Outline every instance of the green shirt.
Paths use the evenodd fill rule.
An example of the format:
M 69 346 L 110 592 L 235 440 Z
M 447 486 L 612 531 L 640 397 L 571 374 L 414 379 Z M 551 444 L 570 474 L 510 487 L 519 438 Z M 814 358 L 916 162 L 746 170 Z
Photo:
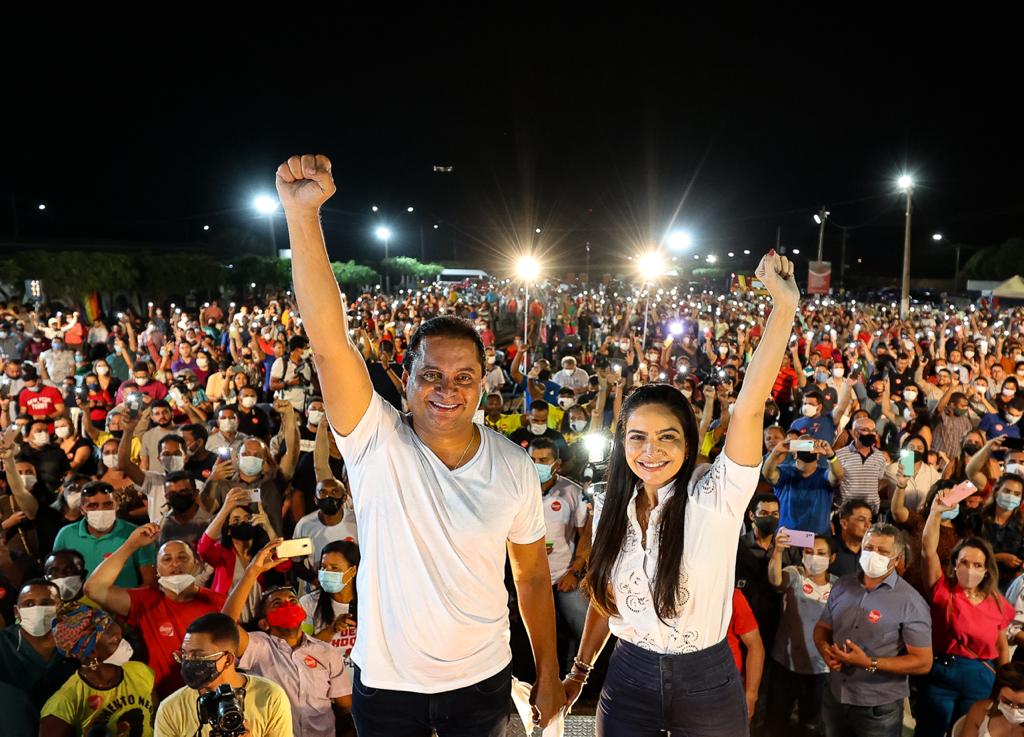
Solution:
M 20 634 L 20 626 L 16 624 L 0 630 L 0 682 L 5 683 L 19 690 L 23 689 L 34 704 L 34 708 L 37 712 L 49 697 L 77 670 L 78 665 L 76 661 L 64 658 L 55 651 L 48 661 L 43 659 L 40 655 Z M 5 733 L 12 734 L 5 729 Z
M 136 526 L 118 518 L 110 531 L 99 537 L 95 537 L 89 533 L 85 517 L 78 522 L 68 525 L 60 529 L 53 546 L 53 550 L 69 549 L 78 551 L 84 556 L 86 569 L 91 574 L 103 560 L 119 548 L 128 538 Z M 138 570 L 143 566 L 155 566 L 155 550 L 152 543 L 136 551 L 116 579 L 115 585 L 122 588 L 135 588 L 143 585 Z
M 125 362 L 122 356 L 117 353 L 112 353 L 107 356 L 106 361 L 110 369 L 111 375 L 123 382 L 131 378 L 131 374 L 132 366 Z M 133 355 L 128 350 L 129 356 Z

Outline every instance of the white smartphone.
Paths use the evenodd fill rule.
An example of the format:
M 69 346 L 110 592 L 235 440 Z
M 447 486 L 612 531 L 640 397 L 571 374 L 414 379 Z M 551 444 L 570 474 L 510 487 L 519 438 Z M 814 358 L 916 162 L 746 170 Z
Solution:
M 304 557 L 312 555 L 313 551 L 313 545 L 310 537 L 293 539 L 282 541 L 276 551 L 277 558 L 285 558 Z
M 798 452 L 810 452 L 814 450 L 814 441 L 809 439 L 802 440 L 794 440 L 790 442 L 789 447 L 791 451 Z

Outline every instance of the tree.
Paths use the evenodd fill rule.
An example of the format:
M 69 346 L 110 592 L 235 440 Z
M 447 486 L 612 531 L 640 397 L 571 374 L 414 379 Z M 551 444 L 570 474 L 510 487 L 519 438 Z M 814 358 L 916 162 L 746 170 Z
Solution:
M 435 263 L 423 263 L 414 258 L 405 256 L 386 258 L 382 262 L 382 268 L 391 272 L 420 281 L 433 281 L 440 272 L 444 269 L 443 265 Z
M 973 254 L 964 267 L 963 272 L 968 277 L 989 280 L 1004 280 L 1019 274 L 1024 274 L 1024 239 L 1018 237 L 1010 239 L 1000 245 L 987 247 Z
M 377 283 L 379 279 L 378 273 L 371 268 L 357 263 L 353 259 L 346 262 L 331 262 L 332 270 L 339 284 L 346 285 L 363 286 Z
M 25 278 L 42 280 L 44 289 L 50 299 L 77 302 L 94 292 L 106 292 L 136 284 L 138 273 L 133 257 L 126 254 L 102 252 L 60 252 L 48 253 L 41 259 L 38 252 L 22 252 L 15 255 L 15 261 Z

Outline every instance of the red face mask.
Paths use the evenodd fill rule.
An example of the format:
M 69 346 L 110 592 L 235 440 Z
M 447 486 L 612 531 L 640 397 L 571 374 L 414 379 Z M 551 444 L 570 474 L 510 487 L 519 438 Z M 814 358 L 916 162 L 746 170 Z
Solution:
M 284 629 L 294 629 L 299 627 L 305 620 L 306 614 L 303 608 L 297 604 L 288 604 L 267 611 L 266 617 L 268 624 L 272 627 Z

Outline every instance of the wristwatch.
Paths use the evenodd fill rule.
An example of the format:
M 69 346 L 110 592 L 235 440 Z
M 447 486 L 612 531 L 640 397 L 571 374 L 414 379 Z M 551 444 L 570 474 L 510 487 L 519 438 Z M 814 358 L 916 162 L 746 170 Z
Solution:
M 878 669 L 878 658 L 873 656 L 870 660 L 870 665 L 865 669 L 869 673 L 875 673 Z

